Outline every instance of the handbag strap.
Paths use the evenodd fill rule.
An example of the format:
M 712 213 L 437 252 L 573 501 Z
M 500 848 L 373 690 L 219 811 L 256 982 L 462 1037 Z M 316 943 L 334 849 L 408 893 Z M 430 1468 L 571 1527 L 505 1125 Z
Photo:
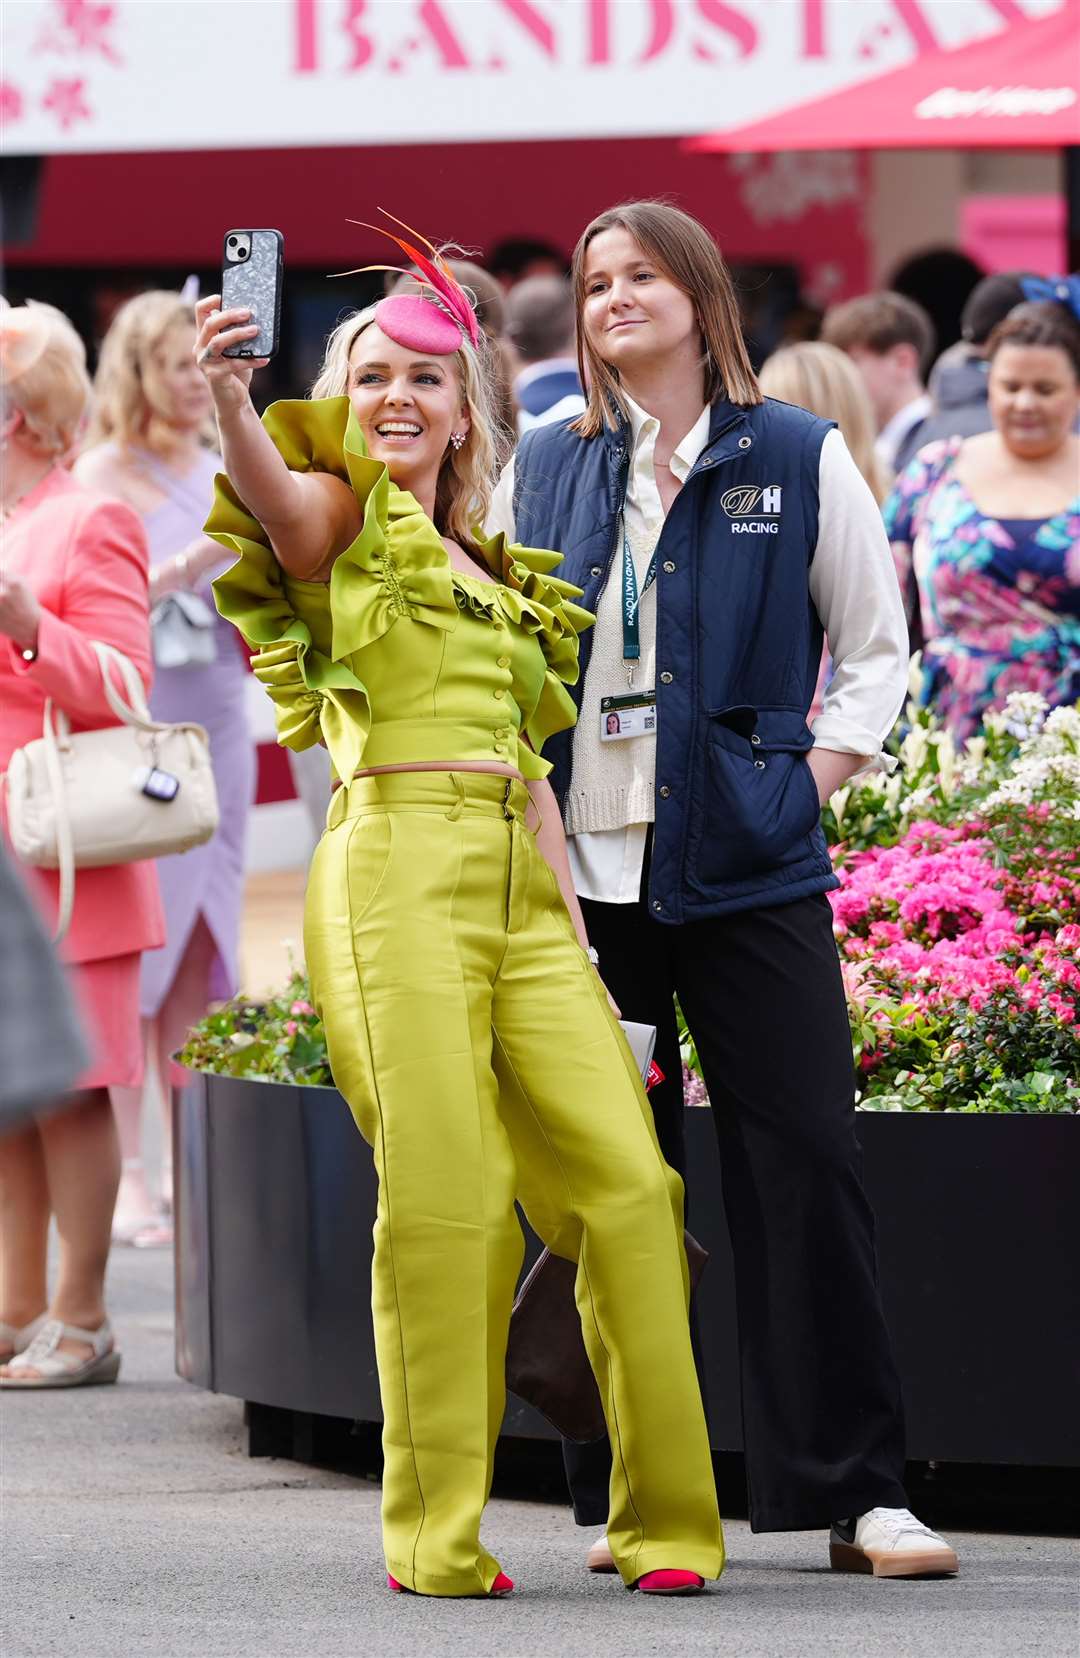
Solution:
M 75 874 L 73 839 L 64 778 L 54 720 L 54 707 L 51 697 L 45 703 L 42 739 L 46 770 L 51 790 L 55 817 L 59 882 L 58 908 L 54 942 L 59 943 L 68 931 L 73 913 Z M 58 715 L 66 727 L 66 720 L 61 711 Z

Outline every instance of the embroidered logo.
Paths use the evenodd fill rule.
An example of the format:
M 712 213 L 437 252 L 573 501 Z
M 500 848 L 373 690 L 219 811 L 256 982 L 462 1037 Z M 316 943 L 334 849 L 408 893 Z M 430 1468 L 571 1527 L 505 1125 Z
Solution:
M 728 489 L 721 498 L 721 507 L 732 521 L 730 527 L 732 533 L 778 534 L 781 509 L 782 489 L 780 485 L 754 486 L 746 485 Z

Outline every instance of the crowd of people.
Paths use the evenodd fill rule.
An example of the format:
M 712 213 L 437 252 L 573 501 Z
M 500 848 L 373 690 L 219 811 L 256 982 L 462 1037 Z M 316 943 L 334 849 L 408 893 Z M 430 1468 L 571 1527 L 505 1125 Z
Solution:
M 440 1595 L 505 1594 L 514 1586 L 477 1540 L 501 1410 L 506 1326 L 521 1258 L 514 1197 L 551 1248 L 578 1260 L 578 1301 L 610 1437 L 564 1450 L 578 1523 L 606 1527 L 588 1561 L 649 1594 L 692 1591 L 722 1570 L 723 1548 L 686 1312 L 681 1075 L 673 994 L 692 1027 L 715 1111 L 736 1267 L 751 1519 L 757 1530 L 828 1526 L 833 1567 L 902 1576 L 956 1571 L 955 1553 L 906 1509 L 900 1393 L 877 1288 L 872 1221 L 859 1176 L 847 1016 L 825 892 L 835 883 L 817 817 L 833 790 L 879 757 L 904 700 L 911 646 L 923 649 L 923 695 L 962 740 L 1011 689 L 1071 703 L 1080 690 L 1080 284 L 1018 275 L 986 277 L 968 296 L 961 342 L 936 362 L 931 318 L 902 293 L 873 293 L 834 306 L 816 339 L 783 347 L 754 375 L 728 270 L 704 227 L 668 205 L 637 202 L 598 216 L 580 238 L 569 274 L 533 257 L 500 281 L 471 262 L 439 260 L 390 278 L 382 301 L 342 317 L 307 398 L 255 414 L 252 363 L 223 353 L 258 332 L 248 314 L 158 291 L 132 298 L 111 323 L 91 386 L 82 343 L 60 312 L 34 303 L 0 312 L 4 545 L 0 587 L 0 770 L 40 732 L 48 698 L 84 731 L 117 719 L 95 640 L 133 662 L 160 721 L 195 720 L 209 732 L 221 826 L 201 847 L 157 862 L 79 870 L 63 954 L 92 1050 L 73 1089 L 0 1141 L 0 1386 L 21 1388 L 115 1381 L 121 1363 L 103 1300 L 110 1238 L 146 1246 L 169 1242 L 168 1186 L 154 1198 L 141 1165 L 142 1110 L 149 1077 L 169 1096 L 186 1078 L 171 1059 L 191 1023 L 237 988 L 245 829 L 255 765 L 243 710 L 249 662 L 274 702 L 281 742 L 320 754 L 312 786 L 330 812 L 309 879 L 304 944 L 337 1084 L 374 1152 L 381 1185 L 372 1291 L 386 1433 L 384 1528 L 390 1587 Z M 655 1025 L 661 1082 L 646 1099 L 616 1020 Z M 52 921 L 59 883 L 38 867 L 23 871 Z M 50 1218 L 61 1240 L 56 1283 L 45 1282 Z

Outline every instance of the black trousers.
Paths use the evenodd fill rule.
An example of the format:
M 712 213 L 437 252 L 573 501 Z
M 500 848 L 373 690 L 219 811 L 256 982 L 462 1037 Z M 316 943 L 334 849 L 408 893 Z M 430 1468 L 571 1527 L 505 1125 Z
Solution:
M 669 1163 L 685 1175 L 682 1079 L 672 994 L 677 994 L 698 1049 L 719 1143 L 723 1193 L 734 1256 L 744 1444 L 753 1531 L 818 1528 L 877 1506 L 905 1506 L 903 1417 L 900 1389 L 879 1296 L 873 1218 L 861 1181 L 861 1156 L 854 1128 L 854 1074 L 844 994 L 828 901 L 819 894 L 787 904 L 672 927 L 654 922 L 644 903 L 621 905 L 582 901 L 589 938 L 600 955 L 600 972 L 627 1019 L 657 1026 L 656 1061 L 668 1079 L 650 1092 L 660 1144 Z M 606 1523 L 611 1449 L 603 1439 L 587 1446 L 564 1441 L 564 1458 L 578 1524 Z

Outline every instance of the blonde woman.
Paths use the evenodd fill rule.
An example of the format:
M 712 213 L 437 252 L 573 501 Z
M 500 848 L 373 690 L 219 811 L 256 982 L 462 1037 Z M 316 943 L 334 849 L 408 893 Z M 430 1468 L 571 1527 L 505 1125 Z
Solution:
M 818 417 L 835 422 L 851 456 L 879 507 L 883 506 L 890 490 L 890 478 L 875 449 L 874 415 L 862 377 L 849 355 L 824 341 L 800 342 L 778 350 L 766 360 L 758 380 L 764 395 L 801 407 Z M 822 713 L 829 674 L 829 655 L 826 649 L 822 655 L 815 692 L 808 717 L 814 719 Z
M 153 715 L 165 721 L 194 720 L 207 728 L 221 813 L 220 826 L 212 840 L 195 850 L 157 862 L 168 927 L 165 946 L 144 957 L 140 1000 L 149 1062 L 156 1069 L 167 1100 L 187 1075 L 169 1059 L 211 1001 L 235 995 L 247 815 L 254 789 L 254 752 L 245 717 L 246 665 L 233 630 L 215 614 L 208 577 L 222 565 L 221 550 L 200 531 L 211 504 L 219 456 L 208 443 L 213 431 L 208 387 L 193 361 L 195 330 L 193 309 L 175 293 L 151 291 L 133 298 L 117 314 L 104 341 L 95 384 L 96 406 L 87 445 L 76 472 L 84 482 L 126 500 L 142 517 L 150 545 L 152 602 L 174 593 L 186 595 L 186 611 L 173 610 L 173 623 L 183 630 L 191 613 L 209 644 L 213 660 L 158 667 L 152 701 Z M 114 1232 L 117 1239 L 142 1245 L 171 1242 L 171 1226 L 155 1215 L 141 1156 L 143 1090 L 117 1089 L 114 1095 L 124 1162 Z M 171 1198 L 171 1171 L 166 1157 L 162 1196 Z
M 74 1386 L 115 1381 L 121 1364 L 104 1305 L 105 1272 L 121 1161 L 108 1089 L 139 1086 L 143 1069 L 138 1000 L 141 955 L 163 942 L 164 928 L 153 863 L 79 870 L 72 918 L 62 949 L 91 1050 L 91 1060 L 72 1093 L 43 1112 L 37 1123 L 0 1138 L 0 1385 L 5 1389 Z M 41 736 L 46 699 L 64 711 L 75 731 L 115 725 L 91 642 L 102 641 L 124 652 L 149 688 L 151 673 L 145 534 L 134 511 L 75 480 L 66 466 L 86 417 L 91 392 L 82 343 L 68 320 L 50 306 L 32 305 L 0 309 L 0 424 L 3 551 L 0 566 L 0 775 L 15 749 Z M 23 870 L 51 925 L 56 918 L 58 881 L 54 871 Z M 47 1239 L 53 1218 L 60 1238 L 58 1273 L 50 1295 L 47 1283 Z
M 796 343 L 779 349 L 766 360 L 758 380 L 763 394 L 801 407 L 822 418 L 835 422 L 855 463 L 879 505 L 883 505 L 892 483 L 875 451 L 874 414 L 863 381 L 850 357 L 838 348 L 821 341 Z
M 592 619 L 574 603 L 578 591 L 551 574 L 560 558 L 481 533 L 497 459 L 490 353 L 469 300 L 443 261 L 424 261 L 430 288 L 389 297 L 336 328 L 311 401 L 274 404 L 260 424 L 248 392 L 253 367 L 222 353 L 255 332 L 247 313 L 200 305 L 199 359 L 214 394 L 227 478 L 207 529 L 240 559 L 215 585 L 219 605 L 256 649 L 255 670 L 275 702 L 281 741 L 298 748 L 325 742 L 339 781 L 308 881 L 304 947 L 336 1081 L 374 1155 L 380 1181 L 371 1290 L 384 1423 L 383 1535 L 390 1589 L 447 1597 L 505 1595 L 514 1585 L 478 1538 L 504 1406 L 507 1323 L 523 1253 L 514 1195 L 550 1246 L 578 1263 L 578 1302 L 587 1346 L 616 1445 L 609 1537 L 624 1582 L 647 1593 L 691 1593 L 720 1572 L 724 1558 L 707 1435 L 689 1339 L 681 1183 L 662 1162 L 640 1077 L 590 957 L 541 746 L 571 719 L 579 633 Z

